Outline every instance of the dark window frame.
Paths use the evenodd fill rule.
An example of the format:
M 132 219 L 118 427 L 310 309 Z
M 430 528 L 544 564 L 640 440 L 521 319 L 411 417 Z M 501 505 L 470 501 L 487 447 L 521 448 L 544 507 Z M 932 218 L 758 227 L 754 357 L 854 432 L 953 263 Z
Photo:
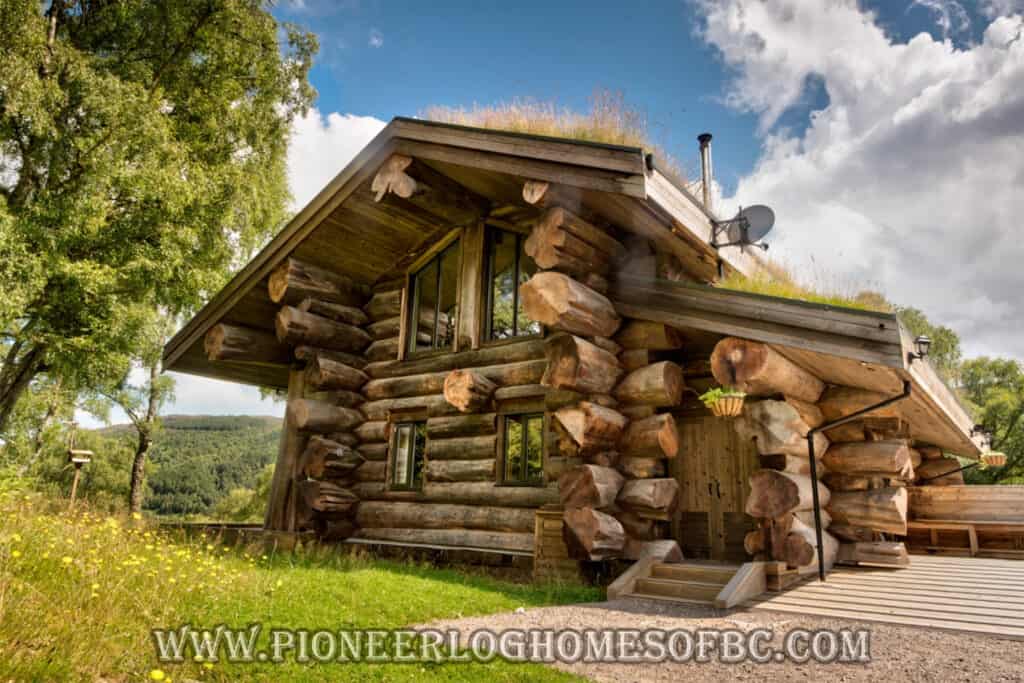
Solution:
M 404 347 L 404 357 L 411 357 L 415 355 L 455 351 L 458 336 L 457 329 L 462 282 L 461 264 L 462 235 L 458 234 L 417 268 L 408 274 L 408 304 L 405 311 L 407 332 Z M 455 312 L 448 324 L 452 332 L 451 342 L 444 346 L 438 346 L 438 328 L 440 320 L 440 309 L 442 301 L 441 290 L 443 279 L 443 260 L 452 248 L 456 250 Z M 418 284 L 420 275 L 436 263 L 437 273 L 434 285 L 436 289 L 436 300 L 434 306 L 433 328 L 431 335 L 432 340 L 430 348 L 420 348 L 417 339 L 419 332 L 419 302 L 422 288 Z
M 426 429 L 426 421 L 407 419 L 402 421 L 392 423 L 389 444 L 387 480 L 387 489 L 394 491 L 421 491 L 424 479 L 424 469 L 427 444 Z M 399 444 L 400 432 L 408 428 L 412 428 L 410 452 L 399 453 Z M 407 476 L 404 481 L 396 482 L 395 477 L 397 470 L 397 460 L 400 457 L 406 458 L 405 464 Z M 416 449 L 417 443 L 417 433 L 418 429 L 422 429 L 422 451 L 417 459 Z
M 540 410 L 519 413 L 510 413 L 501 415 L 500 434 L 500 465 L 497 484 L 502 486 L 519 487 L 541 487 L 545 486 L 544 469 L 544 463 L 547 453 L 548 414 Z M 523 444 L 527 444 L 528 423 L 539 418 L 540 422 L 541 436 L 540 443 L 540 469 L 535 478 L 529 478 L 527 473 L 529 460 L 528 453 L 522 453 L 520 471 L 517 477 L 510 478 L 507 471 L 508 457 L 508 434 L 509 424 L 513 422 L 520 424 L 523 431 Z
M 543 326 L 540 326 L 540 331 L 526 334 L 516 334 L 519 327 L 519 309 L 520 303 L 519 286 L 520 268 L 524 253 L 523 246 L 528 235 L 518 231 L 487 224 L 485 228 L 483 258 L 484 297 L 483 316 L 482 343 L 489 344 L 497 344 L 544 336 Z M 492 237 L 496 231 L 515 237 L 513 269 L 513 287 L 512 326 L 513 334 L 508 337 L 493 337 L 494 279 L 494 266 L 492 252 Z

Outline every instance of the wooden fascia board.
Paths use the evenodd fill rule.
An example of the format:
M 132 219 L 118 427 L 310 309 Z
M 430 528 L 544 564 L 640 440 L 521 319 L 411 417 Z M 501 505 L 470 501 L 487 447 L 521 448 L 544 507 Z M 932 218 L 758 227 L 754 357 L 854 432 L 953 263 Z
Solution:
M 838 356 L 889 367 L 902 368 L 902 353 L 898 330 L 893 324 L 878 329 L 878 321 L 887 321 L 884 317 L 872 315 L 859 316 L 856 312 L 830 310 L 745 294 L 674 282 L 619 278 L 611 286 L 609 297 L 622 315 L 652 320 L 679 327 L 687 327 Z
M 643 150 L 639 148 L 582 141 L 576 141 L 537 135 L 485 129 L 396 117 L 392 122 L 396 136 L 410 140 L 533 159 L 620 172 L 629 175 L 643 175 L 646 169 Z
M 984 451 L 984 442 L 981 436 L 971 436 L 975 422 L 956 395 L 939 376 L 927 359 L 916 359 L 911 361 L 910 353 L 915 350 L 914 340 L 904 323 L 899 323 L 903 363 L 900 373 L 902 377 L 913 382 L 914 390 L 920 397 L 929 410 L 962 436 L 965 443 L 974 446 L 971 451 L 957 454 L 966 457 L 978 458 Z
M 747 276 L 752 276 L 761 268 L 760 263 L 756 256 L 738 247 L 728 247 L 717 250 L 710 246 L 713 234 L 712 216 L 690 193 L 679 187 L 656 169 L 648 174 L 647 188 L 648 201 L 669 217 L 673 224 L 673 231 L 703 253 L 713 257 L 722 259 L 726 271 L 733 270 Z
M 250 288 L 260 282 L 340 204 L 392 153 L 392 124 L 388 125 L 322 190 L 288 223 L 286 227 L 240 271 L 164 346 L 164 367 L 171 370 L 176 360 L 243 297 Z
M 396 153 L 430 161 L 449 163 L 528 179 L 539 180 L 585 189 L 626 195 L 642 199 L 646 197 L 645 175 L 585 166 L 577 166 L 561 161 L 550 161 L 546 159 L 506 154 L 462 146 L 456 146 L 401 137 L 396 137 L 395 142 Z

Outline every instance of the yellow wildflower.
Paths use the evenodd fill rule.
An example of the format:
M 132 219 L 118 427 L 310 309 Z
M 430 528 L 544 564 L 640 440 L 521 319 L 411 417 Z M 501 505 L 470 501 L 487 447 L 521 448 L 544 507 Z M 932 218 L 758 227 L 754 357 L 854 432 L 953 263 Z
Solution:
M 63 558 L 62 556 L 62 561 L 65 565 L 69 565 L 73 562 L 73 558 L 69 556 L 64 556 Z
M 21 556 L 21 552 L 17 550 L 13 550 L 10 555 L 14 558 L 17 558 Z
M 133 520 L 141 520 L 143 516 L 139 513 L 135 512 L 131 514 Z
M 155 669 L 150 671 L 150 679 L 157 681 L 162 681 L 166 679 L 166 675 L 161 669 Z

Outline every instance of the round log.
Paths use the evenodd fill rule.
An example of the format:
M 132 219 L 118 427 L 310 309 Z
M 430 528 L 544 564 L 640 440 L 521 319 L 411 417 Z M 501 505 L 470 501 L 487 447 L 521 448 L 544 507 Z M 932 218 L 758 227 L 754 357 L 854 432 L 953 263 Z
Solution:
M 497 388 L 497 384 L 475 370 L 455 370 L 448 374 L 444 381 L 443 393 L 447 402 L 463 413 L 471 413 L 480 412 L 491 403 L 492 396 Z
M 780 454 L 809 458 L 809 449 L 807 439 L 809 428 L 796 408 L 787 401 L 762 400 L 745 402 L 742 415 L 735 420 L 734 425 L 736 431 L 742 438 L 754 441 L 759 454 Z M 819 432 L 813 437 L 816 457 L 821 458 L 828 447 L 828 441 L 824 435 Z
M 773 395 L 780 394 L 813 403 L 817 402 L 825 387 L 822 381 L 784 357 L 766 344 L 730 337 L 718 341 L 711 356 L 711 369 L 716 380 L 724 386 L 734 387 L 753 395 Z
M 348 390 L 357 391 L 369 380 L 368 376 L 361 370 L 348 366 L 324 356 L 317 356 L 306 367 L 306 380 L 307 384 L 318 390 Z
M 276 303 L 289 304 L 298 304 L 307 298 L 353 306 L 362 306 L 369 295 L 369 288 L 356 282 L 350 277 L 289 257 L 271 273 L 268 282 L 268 289 L 271 300 Z
M 563 514 L 563 536 L 571 558 L 589 560 L 603 560 L 620 556 L 624 547 L 626 538 L 622 525 L 612 516 L 592 508 L 585 507 L 566 509 Z
M 671 407 L 680 404 L 684 384 L 682 370 L 679 365 L 669 361 L 664 361 L 635 370 L 624 377 L 614 391 L 614 397 L 625 403 L 636 403 L 660 407 Z
M 349 352 L 359 352 L 366 348 L 370 341 L 369 335 L 361 329 L 345 323 L 340 323 L 325 317 L 301 311 L 297 308 L 285 305 L 279 312 L 275 321 L 277 338 L 281 342 L 295 346 L 307 345 Z
M 905 441 L 899 440 L 890 441 L 854 442 L 832 444 L 824 454 L 823 461 L 830 472 L 862 477 L 882 477 L 912 480 L 914 471 L 911 461 L 910 449 Z
M 627 419 L 616 411 L 585 400 L 574 407 L 564 407 L 555 413 L 556 418 L 578 447 L 580 455 L 586 456 L 594 453 L 614 449 L 627 423 Z
M 560 500 L 564 507 L 569 508 L 591 507 L 596 508 L 610 508 L 614 503 L 624 482 L 624 477 L 612 468 L 593 465 L 584 465 L 566 471 L 559 477 L 558 484 Z
M 355 519 L 360 527 L 448 529 L 456 528 L 529 533 L 534 531 L 534 511 L 523 508 L 390 501 L 365 501 L 359 504 Z
M 611 336 L 619 326 L 621 321 L 610 301 L 599 293 L 563 274 L 549 271 L 537 272 L 527 283 L 520 286 L 520 295 L 524 311 L 528 317 L 550 328 L 581 335 Z
M 671 512 L 675 506 L 678 498 L 679 486 L 675 478 L 659 478 L 657 479 L 638 479 L 626 481 L 618 495 L 617 503 L 625 507 L 637 510 L 664 512 Z
M 290 362 L 290 353 L 288 347 L 280 343 L 274 334 L 261 330 L 240 326 L 221 323 L 211 327 L 204 337 L 204 349 L 209 360 L 214 361 L 234 361 L 279 364 L 286 364 Z
M 835 523 L 863 527 L 887 533 L 906 535 L 906 530 L 908 495 L 904 487 L 887 487 L 865 491 L 845 492 L 837 492 L 832 495 L 828 509 Z
M 363 415 L 354 410 L 308 399 L 295 399 L 288 402 L 287 418 L 290 425 L 298 430 L 325 433 L 351 430 L 363 421 Z
M 666 350 L 674 350 L 682 348 L 684 341 L 682 334 L 677 330 L 661 323 L 632 319 L 625 323 L 613 338 L 624 350 L 649 350 L 653 351 Z
M 751 490 L 746 503 L 746 512 L 749 516 L 778 518 L 798 510 L 812 509 L 813 505 L 812 483 L 809 476 L 773 470 L 757 470 L 749 478 Z M 822 509 L 828 505 L 830 498 L 830 491 L 819 480 L 818 485 L 819 502 Z
M 543 385 L 557 389 L 564 389 L 589 394 L 606 394 L 610 392 L 622 373 L 615 356 L 582 338 L 567 334 L 557 334 L 548 338 L 545 345 L 547 368 L 541 382 Z

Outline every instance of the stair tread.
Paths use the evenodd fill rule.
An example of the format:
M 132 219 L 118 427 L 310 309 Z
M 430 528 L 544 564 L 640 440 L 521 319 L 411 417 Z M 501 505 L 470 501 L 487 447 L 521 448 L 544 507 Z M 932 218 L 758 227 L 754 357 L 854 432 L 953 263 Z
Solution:
M 720 588 L 726 584 L 716 582 L 692 580 L 683 580 L 664 577 L 658 577 L 650 576 L 648 577 L 639 577 L 636 581 L 646 581 L 655 583 L 661 585 L 685 585 L 712 588 Z
M 635 591 L 626 594 L 626 597 L 640 598 L 652 600 L 667 601 L 690 604 L 706 605 L 713 606 L 714 600 L 704 600 L 651 594 Z

